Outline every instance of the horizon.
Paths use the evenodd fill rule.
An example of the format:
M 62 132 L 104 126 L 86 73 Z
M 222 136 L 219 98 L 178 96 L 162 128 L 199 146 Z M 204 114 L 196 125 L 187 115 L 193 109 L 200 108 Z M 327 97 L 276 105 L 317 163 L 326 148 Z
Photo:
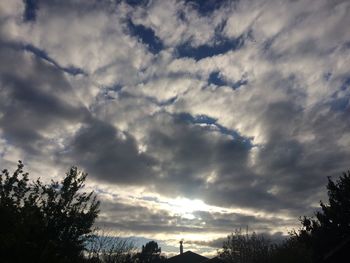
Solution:
M 123 238 L 135 237 L 137 245 L 155 239 L 165 253 L 178 253 L 178 241 L 184 240 L 184 249 L 203 255 L 213 255 L 228 235 L 239 228 L 262 234 L 277 242 L 288 236 L 288 232 L 300 227 L 299 216 L 312 216 L 319 207 L 320 200 L 327 201 L 326 177 L 336 178 L 350 168 L 350 74 L 349 69 L 350 55 L 350 1 L 306 0 L 295 1 L 261 0 L 238 1 L 160 0 L 94 0 L 90 1 L 76 0 L 5 0 L 0 3 L 0 143 L 0 169 L 14 170 L 18 160 L 22 160 L 31 179 L 41 178 L 44 182 L 61 179 L 72 165 L 89 174 L 85 189 L 94 191 L 101 202 L 101 211 L 95 225 Z

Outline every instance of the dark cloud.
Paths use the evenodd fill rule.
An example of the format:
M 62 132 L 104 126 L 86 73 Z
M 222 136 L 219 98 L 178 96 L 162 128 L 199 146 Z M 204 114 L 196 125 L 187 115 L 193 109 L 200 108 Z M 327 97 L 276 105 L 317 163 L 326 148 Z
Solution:
M 96 119 L 92 119 L 79 130 L 78 130 L 75 136 L 70 143 L 67 150 L 69 152 L 62 157 L 68 158 L 73 160 L 86 169 L 90 173 L 97 178 L 101 180 L 116 183 L 137 185 L 138 184 L 152 184 L 157 175 L 152 171 L 152 167 L 156 164 L 156 160 L 146 154 L 139 152 L 137 144 L 133 136 L 125 132 L 119 131 L 108 123 Z
M 1 64 L 0 71 L 1 98 L 0 109 L 2 113 L 2 117 L 0 120 L 0 126 L 4 134 L 5 139 L 10 143 L 16 145 L 30 153 L 40 154 L 47 140 L 43 134 L 48 134 L 53 133 L 61 126 L 69 125 L 71 123 L 82 121 L 90 114 L 86 108 L 77 100 L 73 90 L 63 73 L 47 63 L 20 50 L 14 50 L 6 46 L 2 45 L 0 49 Z M 16 67 L 16 71 L 11 70 Z
M 180 116 L 174 116 L 161 114 L 155 117 L 160 121 L 151 126 L 149 133 L 148 144 L 150 153 L 155 155 L 160 161 L 160 170 L 162 174 L 161 178 L 157 182 L 157 186 L 160 191 L 168 191 L 172 189 L 172 195 L 182 195 L 194 197 L 198 195 L 207 188 L 207 182 L 208 178 L 212 172 L 217 173 L 218 180 L 248 180 L 249 176 L 245 168 L 249 152 L 249 147 L 246 147 L 246 143 L 239 139 L 226 138 L 222 136 L 217 132 L 209 130 L 204 127 L 188 122 Z
M 210 247 L 217 248 L 222 248 L 224 241 L 228 240 L 227 239 L 227 237 L 221 237 L 223 238 L 219 238 L 207 241 L 205 240 L 186 240 L 186 244 L 193 244 L 197 245 Z
M 98 10 L 100 9 L 105 10 L 109 10 L 105 8 L 111 8 L 115 6 L 115 4 L 107 0 L 95 1 L 73 0 L 63 0 L 65 1 L 57 0 L 47 0 L 43 1 L 37 0 L 30 0 L 27 2 L 35 3 L 36 10 L 38 9 L 56 13 L 62 13 L 63 16 L 66 11 L 66 14 L 71 12 L 75 12 L 81 15 L 85 13 L 93 12 L 94 10 Z M 29 4 L 32 6 L 34 4 Z
M 108 213 L 108 218 L 100 217 L 99 220 L 99 225 L 114 229 L 121 231 L 132 231 L 145 233 L 186 232 L 190 233 L 193 232 L 205 232 L 206 230 L 202 228 L 198 221 L 194 221 L 184 218 L 179 215 L 170 215 L 168 211 L 162 210 L 152 210 L 144 206 L 126 204 L 115 202 L 109 204 L 106 200 L 102 205 L 102 209 Z
M 227 241 L 227 235 L 226 237 L 216 238 L 218 239 L 206 240 L 188 240 L 187 239 L 186 244 L 193 244 L 197 245 L 210 247 L 218 249 L 222 248 L 225 241 Z M 273 234 L 267 233 L 258 233 L 258 235 L 261 235 L 272 243 L 279 243 L 284 240 L 287 236 L 286 236 L 281 232 L 277 232 Z M 241 229 L 243 234 L 246 234 L 246 228 L 239 228 L 237 229 Z M 250 232 L 248 228 L 248 235 L 249 234 L 253 233 L 251 229 Z M 234 230 L 231 232 L 234 233 Z
M 120 203 L 116 201 L 111 202 L 106 200 L 102 202 L 102 209 L 105 214 L 99 217 L 99 225 L 108 227 L 114 230 L 125 231 L 131 230 L 144 233 L 169 233 L 178 232 L 191 233 L 195 232 L 200 233 L 210 232 L 223 233 L 229 233 L 242 228 L 244 229 L 248 226 L 252 226 L 255 228 L 249 231 L 256 231 L 259 233 L 266 231 L 267 227 L 274 221 L 274 227 L 284 227 L 289 225 L 290 221 L 277 220 L 277 218 L 261 218 L 253 216 L 249 216 L 236 213 L 226 213 L 202 211 L 193 211 L 194 217 L 190 219 L 180 214 L 171 214 L 165 210 L 155 210 L 150 207 L 133 204 Z M 275 236 L 280 236 L 282 233 L 276 233 Z M 267 229 L 273 231 L 273 226 Z
M 324 187 L 326 183 L 326 176 L 332 176 L 339 175 L 342 170 L 346 169 L 349 153 L 341 149 L 331 138 L 341 137 L 343 131 L 349 129 L 348 123 L 340 120 L 345 117 L 345 112 L 339 115 L 334 115 L 334 112 L 328 111 L 324 114 L 320 114 L 316 113 L 309 115 L 295 105 L 299 102 L 291 101 L 269 105 L 265 119 L 265 124 L 268 130 L 270 137 L 268 141 L 259 152 L 258 158 L 259 162 L 259 167 L 265 175 L 267 186 L 272 187 L 274 184 L 279 190 L 273 197 L 284 202 L 286 207 L 292 211 L 294 207 L 296 214 L 303 214 L 314 209 L 311 207 L 318 201 L 320 197 L 317 193 L 324 192 Z M 302 143 L 296 139 L 300 131 L 300 123 L 303 123 L 303 129 L 307 129 L 307 133 L 312 134 L 312 140 Z M 275 207 L 277 207 L 277 202 L 273 202 Z

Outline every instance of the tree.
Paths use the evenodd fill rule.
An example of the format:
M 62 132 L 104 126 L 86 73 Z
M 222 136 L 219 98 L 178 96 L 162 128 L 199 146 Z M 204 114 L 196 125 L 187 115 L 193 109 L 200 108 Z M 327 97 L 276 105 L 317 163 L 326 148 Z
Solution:
M 343 173 L 336 182 L 329 177 L 327 186 L 329 203 L 325 204 L 321 200 L 320 204 L 321 210 L 315 213 L 315 217 L 310 218 L 308 217 L 302 217 L 301 222 L 303 227 L 298 234 L 298 239 L 308 246 L 312 248 L 315 262 L 322 259 L 329 251 L 350 238 L 350 171 Z
M 290 237 L 286 239 L 280 244 L 275 244 L 271 247 L 270 256 L 270 262 L 273 263 L 281 263 L 279 262 L 288 263 L 311 263 L 312 261 L 311 249 L 301 242 L 298 239 L 295 231 L 290 233 Z
M 268 262 L 269 256 L 270 245 L 270 241 L 266 239 L 263 235 L 258 235 L 254 232 L 250 235 L 247 233 L 246 235 L 242 234 L 242 230 L 238 228 L 235 232 L 228 236 L 226 241 L 224 241 L 222 251 L 218 253 L 220 258 L 227 262 L 243 263 Z
M 166 259 L 165 258 L 161 256 L 161 249 L 162 248 L 158 247 L 158 243 L 154 241 L 151 241 L 142 246 L 142 250 L 139 254 L 138 256 L 139 262 L 144 263 L 158 262 L 162 262 Z
M 87 246 L 87 256 L 88 262 L 95 263 L 128 263 L 133 262 L 135 247 L 134 243 L 129 239 L 125 239 L 114 235 L 110 232 L 103 230 L 98 230 L 92 239 L 88 241 Z
M 82 191 L 87 174 L 78 171 L 76 167 L 70 168 L 62 182 L 53 181 L 49 184 L 43 184 L 39 179 L 34 182 L 29 183 L 28 174 L 23 172 L 23 164 L 20 160 L 15 171 L 11 176 L 8 170 L 3 170 L 0 176 L 0 253 L 2 262 L 77 262 L 82 261 L 85 242 L 91 237 L 92 227 L 99 211 L 99 204 L 92 192 L 88 193 Z

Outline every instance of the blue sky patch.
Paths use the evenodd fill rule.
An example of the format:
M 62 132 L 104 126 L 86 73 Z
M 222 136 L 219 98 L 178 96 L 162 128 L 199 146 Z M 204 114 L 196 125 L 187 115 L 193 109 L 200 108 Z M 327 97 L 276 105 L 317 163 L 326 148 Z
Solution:
M 342 89 L 343 91 L 349 88 L 350 84 L 350 76 L 346 78 L 345 78 L 341 87 L 341 91 Z
M 209 84 L 213 84 L 219 86 L 223 86 L 227 85 L 227 82 L 220 76 L 220 72 L 216 71 L 218 72 L 213 72 L 209 75 L 208 82 Z
M 124 0 L 125 2 L 131 6 L 135 7 L 138 6 L 145 6 L 151 1 L 149 0 Z
M 192 47 L 190 41 L 188 41 L 183 44 L 179 45 L 176 49 L 176 53 L 177 57 L 187 57 L 195 59 L 196 61 L 200 60 L 204 58 L 211 57 L 217 55 L 223 54 L 227 52 L 232 50 L 236 50 L 242 47 L 244 43 L 244 38 L 243 36 L 233 39 L 225 39 L 223 38 L 218 41 L 212 45 L 205 44 L 197 47 Z
M 64 67 L 63 67 L 56 61 L 49 56 L 45 51 L 38 48 L 30 44 L 25 44 L 27 45 L 24 45 L 23 49 L 34 54 L 35 55 L 40 58 L 47 61 L 53 65 L 57 68 L 71 75 L 77 75 L 81 74 L 86 75 L 86 73 L 80 68 L 72 66 Z
M 132 22 L 130 18 L 128 21 L 128 27 L 132 35 L 138 37 L 142 42 L 148 46 L 149 51 L 155 54 L 159 53 L 163 48 L 163 44 L 161 40 L 156 36 L 154 30 L 150 28 L 145 27 L 144 25 L 138 24 L 137 25 Z
M 346 110 L 347 106 L 348 108 L 349 102 L 349 98 L 345 97 L 340 98 L 336 99 L 331 102 L 331 110 L 336 111 L 342 111 Z
M 185 4 L 189 4 L 197 10 L 199 14 L 204 16 L 209 14 L 213 12 L 221 7 L 228 2 L 230 2 L 227 0 L 185 0 Z
M 34 21 L 35 21 L 36 17 L 36 12 L 38 8 L 38 0 L 26 0 L 24 1 L 25 7 L 23 15 L 23 19 L 25 22 Z
M 231 129 L 229 129 L 217 123 L 217 119 L 210 117 L 206 115 L 196 115 L 194 116 L 188 113 L 181 113 L 176 115 L 176 117 L 183 121 L 194 124 L 201 124 L 214 125 L 219 132 L 225 135 L 228 135 L 232 137 L 232 139 L 241 141 L 246 147 L 251 148 L 253 147 L 253 144 L 251 138 L 248 138 L 241 135 L 236 131 Z
M 231 87 L 234 91 L 242 86 L 243 86 L 248 84 L 248 80 L 244 79 L 242 79 L 236 82 L 232 83 L 227 82 L 223 77 L 222 78 L 219 71 L 215 71 L 217 72 L 213 72 L 209 75 L 208 82 L 209 84 L 213 84 L 217 86 L 226 86 Z

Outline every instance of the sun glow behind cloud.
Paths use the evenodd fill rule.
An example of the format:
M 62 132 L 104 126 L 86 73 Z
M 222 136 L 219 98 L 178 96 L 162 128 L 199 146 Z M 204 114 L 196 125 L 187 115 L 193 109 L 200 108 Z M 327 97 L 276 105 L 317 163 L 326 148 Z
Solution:
M 195 217 L 193 214 L 194 211 L 202 210 L 203 211 L 207 211 L 209 210 L 209 206 L 205 204 L 202 200 L 198 200 L 198 199 L 193 200 L 186 198 L 181 197 L 177 197 L 177 198 L 168 200 L 169 210 L 175 214 L 178 214 L 185 218 L 190 219 L 194 219 Z

